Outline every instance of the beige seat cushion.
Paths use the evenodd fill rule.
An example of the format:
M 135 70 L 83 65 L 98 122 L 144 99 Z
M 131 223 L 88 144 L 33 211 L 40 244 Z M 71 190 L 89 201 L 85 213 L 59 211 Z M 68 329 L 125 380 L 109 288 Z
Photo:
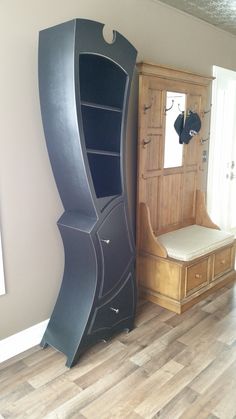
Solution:
M 163 244 L 166 249 L 168 256 L 172 258 L 184 261 L 189 261 L 204 255 L 208 253 L 224 246 L 230 244 L 234 241 L 234 235 L 223 231 L 204 227 L 196 225 L 192 225 L 187 227 L 186 227 L 158 236 L 158 240 Z

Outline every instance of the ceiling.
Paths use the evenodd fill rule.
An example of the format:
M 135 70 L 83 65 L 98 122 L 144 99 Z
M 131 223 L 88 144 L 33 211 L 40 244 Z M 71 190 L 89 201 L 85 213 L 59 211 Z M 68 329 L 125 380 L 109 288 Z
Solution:
M 158 0 L 175 8 L 185 12 L 213 25 L 230 33 L 236 36 L 236 0 Z

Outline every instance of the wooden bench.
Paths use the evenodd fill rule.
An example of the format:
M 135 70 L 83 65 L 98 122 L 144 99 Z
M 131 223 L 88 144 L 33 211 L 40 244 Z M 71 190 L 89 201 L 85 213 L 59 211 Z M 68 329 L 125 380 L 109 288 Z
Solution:
M 148 208 L 144 202 L 140 204 L 141 223 L 140 250 L 138 260 L 139 283 L 141 292 L 147 299 L 175 312 L 179 314 L 187 309 L 199 301 L 212 291 L 212 289 L 216 289 L 235 279 L 236 275 L 234 270 L 235 254 L 235 240 L 233 235 L 215 228 L 204 227 L 196 224 L 166 233 L 157 237 L 153 233 L 150 220 L 150 214 Z

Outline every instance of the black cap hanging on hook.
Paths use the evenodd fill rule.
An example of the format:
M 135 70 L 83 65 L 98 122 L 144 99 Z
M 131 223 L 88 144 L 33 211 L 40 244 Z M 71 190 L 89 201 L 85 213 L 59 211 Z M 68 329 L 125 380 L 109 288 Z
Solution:
M 201 128 L 201 121 L 199 115 L 195 112 L 189 111 L 188 115 L 186 116 L 183 129 L 181 133 L 180 138 L 181 139 L 183 143 L 188 144 L 190 140 L 191 140 L 193 136 L 197 135 Z
M 195 112 L 189 111 L 184 121 L 184 115 L 183 111 L 180 115 L 179 114 L 174 124 L 175 129 L 179 136 L 179 143 L 182 144 L 188 144 L 192 137 L 198 134 L 201 128 L 201 121 L 199 115 Z

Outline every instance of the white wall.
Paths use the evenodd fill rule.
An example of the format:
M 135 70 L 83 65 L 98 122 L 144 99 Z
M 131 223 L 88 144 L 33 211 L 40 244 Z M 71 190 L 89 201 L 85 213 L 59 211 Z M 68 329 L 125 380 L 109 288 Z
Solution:
M 7 294 L 0 297 L 0 338 L 4 338 L 40 322 L 49 317 L 59 288 L 63 267 L 63 250 L 56 223 L 63 210 L 54 182 L 47 154 L 42 128 L 39 105 L 37 78 L 37 46 L 39 30 L 76 17 L 87 18 L 100 21 L 119 31 L 130 40 L 139 51 L 138 59 L 169 65 L 210 75 L 214 64 L 236 70 L 236 38 L 160 3 L 155 3 L 149 0 L 1 0 L 0 5 L 0 193 L 0 209 Z M 135 114 L 133 106 L 129 122 L 129 133 L 134 141 L 136 134 L 136 125 Z M 133 102 L 137 100 L 134 94 Z

